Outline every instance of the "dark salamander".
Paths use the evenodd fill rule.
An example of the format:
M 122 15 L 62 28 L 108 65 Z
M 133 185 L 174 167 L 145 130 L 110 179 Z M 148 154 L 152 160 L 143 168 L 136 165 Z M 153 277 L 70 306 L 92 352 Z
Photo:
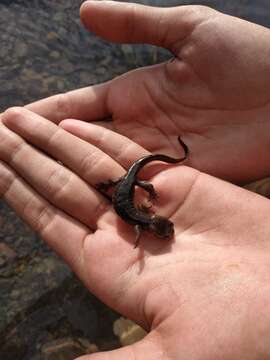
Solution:
M 150 200 L 156 199 L 157 195 L 153 186 L 151 183 L 137 179 L 138 172 L 147 164 L 154 161 L 160 161 L 172 164 L 175 164 L 183 161 L 188 157 L 189 151 L 187 145 L 178 137 L 179 142 L 183 148 L 185 153 L 184 157 L 176 159 L 165 155 L 159 154 L 149 155 L 139 159 L 130 167 L 125 176 L 115 181 L 109 180 L 108 181 L 97 185 L 97 189 L 108 196 L 105 192 L 111 187 L 116 186 L 112 198 L 112 203 L 117 214 L 126 222 L 135 226 L 136 234 L 135 248 L 138 246 L 141 231 L 146 230 L 161 238 L 170 239 L 174 233 L 174 224 L 168 219 L 149 212 L 149 209 L 143 205 L 137 208 L 135 207 L 134 202 L 135 186 L 139 186 L 149 193 Z

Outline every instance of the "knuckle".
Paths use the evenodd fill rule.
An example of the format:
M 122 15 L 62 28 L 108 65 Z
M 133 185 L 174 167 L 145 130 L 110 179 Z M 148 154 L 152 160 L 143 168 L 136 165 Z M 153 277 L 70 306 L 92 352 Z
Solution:
M 41 235 L 43 235 L 44 234 L 46 230 L 53 221 L 54 217 L 54 213 L 50 206 L 45 206 L 37 212 L 37 216 L 36 216 L 34 221 L 32 225 L 33 229 Z
M 11 166 L 12 165 L 16 162 L 17 157 L 21 157 L 20 156 L 26 148 L 26 143 L 23 141 L 15 141 L 11 144 L 10 145 L 10 154 L 8 162 Z
M 55 217 L 55 213 L 50 205 L 46 205 L 48 206 L 43 207 L 41 211 L 39 213 L 36 219 L 34 226 L 35 229 L 39 234 L 43 235 L 53 221 Z
M 8 191 L 11 187 L 15 179 L 15 177 L 13 173 L 7 169 L 5 165 L 1 162 L 0 163 L 0 196 L 4 196 Z
M 99 155 L 95 152 L 91 152 L 93 153 L 87 153 L 83 159 L 82 159 L 80 167 L 80 172 L 83 178 L 88 179 L 88 180 L 91 178 L 91 174 L 94 174 L 96 168 L 100 167 L 100 165 L 103 160 L 102 156 Z
M 68 173 L 66 169 L 62 168 L 57 168 L 50 174 L 47 182 L 46 189 L 47 192 L 49 197 L 56 201 L 65 196 L 66 191 L 65 190 L 67 186 L 70 182 L 72 177 L 72 173 Z
M 42 235 L 44 232 L 52 222 L 55 214 L 52 207 L 48 203 L 40 202 L 34 197 L 32 195 L 25 203 L 24 207 L 22 211 L 22 218 L 29 220 L 30 224 L 34 231 L 35 231 Z
M 217 13 L 217 11 L 210 7 L 206 5 L 187 5 L 184 10 L 184 14 L 188 17 L 188 21 L 190 18 L 192 20 L 201 19 L 212 15 L 216 13 Z M 180 5 L 179 10 L 182 11 L 182 7 Z
M 71 98 L 68 91 L 65 93 L 64 93 L 56 95 L 56 109 L 58 117 L 62 119 L 63 118 L 67 116 L 65 115 L 69 116 L 72 109 Z
M 61 143 L 61 135 L 62 137 L 64 130 L 59 127 L 57 127 L 47 138 L 45 142 L 45 147 L 51 151 L 60 143 Z

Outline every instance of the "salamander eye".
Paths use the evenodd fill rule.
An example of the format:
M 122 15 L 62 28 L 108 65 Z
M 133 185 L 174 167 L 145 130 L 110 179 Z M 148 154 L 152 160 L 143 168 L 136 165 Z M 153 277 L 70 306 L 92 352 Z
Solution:
M 157 236 L 161 238 L 170 238 L 173 236 L 174 232 L 174 225 L 172 222 L 165 218 L 160 216 L 154 215 L 156 216 L 153 216 L 150 226 L 150 230 Z

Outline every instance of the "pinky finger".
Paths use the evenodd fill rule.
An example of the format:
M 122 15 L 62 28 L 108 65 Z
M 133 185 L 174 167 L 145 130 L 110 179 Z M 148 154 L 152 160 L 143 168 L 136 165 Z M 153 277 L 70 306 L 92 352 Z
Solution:
M 35 231 L 40 234 L 43 239 L 47 242 L 49 246 L 61 256 L 74 270 L 79 276 L 82 271 L 81 267 L 82 265 L 81 256 L 84 240 L 89 235 L 89 229 L 73 219 L 66 214 L 55 207 L 43 198 L 10 168 L 0 160 L 0 195 L 19 216 Z

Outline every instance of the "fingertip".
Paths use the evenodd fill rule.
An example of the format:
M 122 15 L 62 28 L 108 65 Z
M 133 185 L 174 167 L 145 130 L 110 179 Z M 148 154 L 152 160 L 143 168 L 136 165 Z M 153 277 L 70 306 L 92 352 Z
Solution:
M 80 17 L 82 22 L 86 27 L 86 21 L 84 20 L 86 20 L 85 16 L 86 18 L 86 11 L 87 13 L 90 5 L 91 7 L 91 2 L 93 2 L 88 0 L 86 1 L 81 5 L 80 10 Z
M 85 26 L 86 27 L 90 28 L 92 22 L 91 21 L 92 15 L 96 16 L 100 15 L 98 13 L 99 8 L 102 12 L 102 9 L 101 8 L 108 5 L 108 3 L 112 3 L 112 1 L 96 0 L 87 0 L 81 5 L 80 10 L 80 14 L 81 20 Z
M 66 120 L 62 120 L 59 124 L 60 127 L 65 130 L 72 133 L 78 126 L 76 126 L 79 120 L 71 119 L 64 119 Z
M 98 6 L 107 6 L 108 4 L 112 5 L 116 5 L 120 3 L 118 1 L 102 0 L 87 0 L 83 2 L 80 8 L 80 12 L 87 10 L 91 8 L 93 8 L 97 5 Z
M 83 125 L 88 126 L 85 124 L 89 124 L 84 121 L 72 118 L 68 118 L 63 120 L 58 124 L 62 126 L 62 127 L 65 126 L 74 126 L 76 125 L 85 126 Z
M 63 128 L 68 127 L 71 125 L 72 125 L 75 120 L 73 119 L 65 119 L 61 121 L 58 125 Z
M 13 122 L 18 122 L 22 117 L 22 113 L 24 110 L 24 108 L 23 107 L 15 106 L 16 107 L 7 108 L 9 109 L 5 110 L 1 117 L 2 122 L 5 126 L 6 125 Z
M 85 1 L 84 1 L 80 7 L 80 13 L 81 13 L 88 9 L 93 5 L 94 5 L 99 2 L 101 1 L 99 0 L 87 0 Z
M 115 1 L 99 0 L 88 0 L 82 4 L 80 11 L 81 19 L 84 25 L 87 29 L 108 40 L 114 42 L 129 42 L 133 43 L 140 42 L 144 40 L 148 40 L 151 42 L 152 39 L 145 39 L 146 35 L 144 34 L 148 32 L 147 28 L 155 27 L 156 19 L 152 16 L 154 12 L 158 13 L 160 8 L 133 3 L 127 3 Z M 137 31 L 134 33 L 133 31 L 135 27 Z
M 65 119 L 59 123 L 59 126 L 64 130 L 82 139 L 84 139 L 86 135 L 87 128 L 87 124 L 83 121 L 78 120 L 74 119 Z

